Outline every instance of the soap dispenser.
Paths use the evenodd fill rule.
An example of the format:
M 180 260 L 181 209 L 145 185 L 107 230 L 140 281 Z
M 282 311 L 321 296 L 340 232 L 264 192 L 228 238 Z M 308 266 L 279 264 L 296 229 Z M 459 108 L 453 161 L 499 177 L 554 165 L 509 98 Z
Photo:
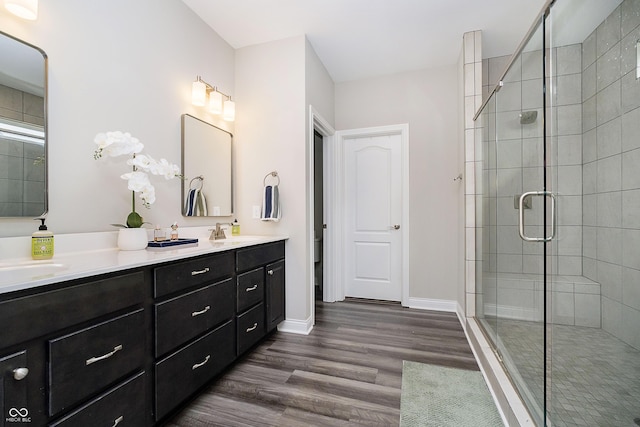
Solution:
M 236 218 L 232 224 L 232 236 L 236 236 L 240 235 L 240 225 Z
M 35 220 L 39 220 L 42 222 L 38 230 L 32 234 L 32 258 L 35 260 L 42 260 L 51 259 L 54 254 L 54 237 L 52 232 L 48 230 L 45 224 L 45 218 L 35 218 Z

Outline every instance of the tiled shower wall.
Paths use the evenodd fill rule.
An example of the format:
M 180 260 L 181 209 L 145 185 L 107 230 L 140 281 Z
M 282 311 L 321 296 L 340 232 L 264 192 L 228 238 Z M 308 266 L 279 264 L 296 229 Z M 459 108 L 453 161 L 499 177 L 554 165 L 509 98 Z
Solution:
M 463 34 L 464 94 L 464 151 L 465 171 L 464 175 L 465 215 L 465 313 L 467 317 L 475 316 L 476 299 L 481 295 L 476 293 L 476 269 L 481 269 L 482 251 L 476 249 L 476 242 L 481 243 L 481 229 L 476 228 L 477 223 L 481 225 L 481 219 L 477 220 L 476 207 L 481 208 L 482 204 L 481 195 L 482 191 L 476 183 L 476 170 L 482 168 L 482 150 L 477 148 L 481 146 L 481 129 L 476 129 L 473 118 L 482 103 L 482 40 L 481 31 L 474 31 Z M 481 292 L 479 286 L 477 292 Z M 480 234 L 480 238 L 475 237 Z
M 640 81 L 636 77 L 636 44 L 640 38 L 640 0 L 626 0 L 581 43 L 554 48 L 551 52 L 553 100 L 548 125 L 554 126 L 550 133 L 557 136 L 549 147 L 555 151 L 550 158 L 558 160 L 554 165 L 552 189 L 559 194 L 558 207 L 559 222 L 558 237 L 554 243 L 552 273 L 562 275 L 581 275 L 601 285 L 600 309 L 603 329 L 640 350 Z M 528 144 L 527 139 L 539 137 L 534 127 L 531 133 L 507 125 L 497 148 L 498 158 L 492 158 L 493 146 L 486 155 L 490 168 L 495 168 L 498 187 L 496 211 L 487 213 L 490 218 L 496 218 L 503 229 L 495 230 L 496 238 L 490 242 L 488 253 L 477 257 L 497 257 L 488 263 L 490 270 L 502 273 L 541 273 L 541 251 L 517 240 L 517 218 L 513 212 L 513 194 L 536 189 L 523 187 L 521 183 L 543 180 L 536 176 L 541 165 L 535 162 L 543 157 L 530 149 L 541 144 Z M 501 100 L 496 107 L 497 122 L 503 125 L 519 110 L 537 109 L 540 118 L 541 104 L 532 103 L 531 90 L 540 90 L 541 82 L 532 72 L 540 68 L 540 52 L 523 53 L 523 59 L 509 75 L 499 94 Z M 506 56 L 484 60 L 483 96 L 494 87 L 510 57 Z M 574 309 L 577 314 L 579 308 L 576 298 Z
M 0 137 L 0 216 L 36 216 L 44 213 L 44 199 L 45 187 L 44 146 Z M 44 126 L 44 98 L 5 86 L 0 85 L 0 117 L 22 122 Z
M 604 329 L 636 348 L 640 349 L 640 80 L 636 79 L 636 44 L 640 37 L 640 0 L 626 0 L 582 43 L 583 189 L 584 228 L 583 249 L 583 275 L 601 284 L 602 302 L 602 324 Z
M 491 210 L 489 217 L 496 220 L 489 233 L 496 236 L 489 244 L 490 272 L 507 273 L 542 274 L 542 244 L 523 242 L 518 233 L 518 212 L 514 204 L 514 198 L 527 191 L 543 190 L 542 162 L 543 120 L 542 52 L 538 50 L 522 53 L 505 77 L 495 103 L 495 112 L 488 111 L 490 128 L 496 126 L 496 131 L 489 129 L 487 135 L 497 135 L 497 139 L 489 140 L 487 154 L 490 177 L 489 186 L 496 185 L 495 191 L 489 190 Z M 555 76 L 553 97 L 548 112 L 553 118 L 546 123 L 555 127 L 547 132 L 556 136 L 547 149 L 558 150 L 548 157 L 558 158 L 553 175 L 560 178 L 551 185 L 558 196 L 558 224 L 557 235 L 552 244 L 553 258 L 551 271 L 557 275 L 582 276 L 582 157 L 581 134 L 581 48 L 579 44 L 552 49 L 551 53 Z M 484 60 L 485 78 L 483 91 L 486 97 L 496 85 L 511 56 L 504 56 Z M 541 221 L 542 198 L 536 197 L 531 199 L 533 209 L 525 211 L 526 234 L 542 236 Z M 534 113 L 538 116 L 533 123 L 520 124 L 520 113 Z

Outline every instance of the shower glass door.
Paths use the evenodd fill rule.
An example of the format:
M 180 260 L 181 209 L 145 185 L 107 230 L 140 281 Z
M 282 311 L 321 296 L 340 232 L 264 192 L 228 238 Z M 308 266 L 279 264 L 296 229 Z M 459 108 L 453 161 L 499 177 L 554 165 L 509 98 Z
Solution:
M 640 27 L 640 2 L 630 0 L 606 0 L 585 8 L 585 0 L 559 0 L 552 5 L 546 21 L 546 38 L 550 59 L 547 134 L 552 145 L 548 166 L 547 182 L 557 195 L 557 237 L 551 246 L 548 281 L 547 391 L 546 395 L 548 424 L 554 426 L 640 426 L 640 82 L 638 78 Z
M 503 360 L 518 390 L 537 421 L 542 421 L 544 412 L 545 330 L 544 315 L 545 261 L 546 234 L 544 229 L 545 217 L 544 213 L 549 201 L 545 193 L 545 158 L 543 78 L 543 30 L 541 22 L 503 78 L 501 89 L 497 92 L 496 137 L 497 184 L 498 189 L 497 232 L 498 285 L 497 304 L 502 312 L 498 321 L 498 344 Z
M 476 237 L 483 267 L 476 269 L 476 316 L 537 426 L 640 426 L 640 213 L 640 0 L 560 0 L 548 1 L 539 21 L 534 25 L 513 57 L 485 58 L 488 97 L 475 123 L 482 135 L 481 168 L 477 168 L 476 187 L 481 203 L 476 202 Z
M 551 195 L 546 195 L 544 165 L 545 167 L 543 49 L 543 27 L 541 21 L 518 56 L 505 61 L 505 57 L 487 61 L 490 80 L 495 71 L 509 66 L 503 77 L 489 83 L 490 87 L 497 86 L 496 90 L 485 105 L 478 121 L 483 129 L 483 146 L 481 234 L 483 267 L 476 281 L 481 296 L 476 306 L 477 317 L 483 325 L 514 384 L 539 425 L 543 425 L 545 377 L 545 310 L 545 249 L 548 245 L 544 227 L 545 221 L 544 213 L 551 203 Z

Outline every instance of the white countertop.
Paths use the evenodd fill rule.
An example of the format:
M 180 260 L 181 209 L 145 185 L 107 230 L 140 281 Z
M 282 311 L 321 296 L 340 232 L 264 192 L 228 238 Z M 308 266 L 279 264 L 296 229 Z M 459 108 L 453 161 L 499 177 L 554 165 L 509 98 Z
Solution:
M 121 251 L 114 247 L 115 239 L 112 232 L 55 236 L 55 256 L 49 260 L 35 261 L 28 257 L 12 258 L 0 258 L 0 294 L 37 287 L 54 283 L 138 267 L 171 261 L 277 241 L 286 240 L 287 236 L 241 236 L 212 241 L 206 237 L 191 235 L 198 240 L 197 246 L 164 248 L 160 250 L 156 249 L 148 249 L 136 251 Z M 17 246 L 21 248 L 30 242 L 30 236 L 22 238 L 5 238 L 0 240 L 4 254 L 8 253 L 7 246 Z M 179 235 L 186 238 L 190 237 L 189 233 Z M 60 251 L 58 247 L 58 240 L 62 241 Z M 193 232 L 200 231 L 194 228 Z M 96 244 L 92 245 L 93 240 Z

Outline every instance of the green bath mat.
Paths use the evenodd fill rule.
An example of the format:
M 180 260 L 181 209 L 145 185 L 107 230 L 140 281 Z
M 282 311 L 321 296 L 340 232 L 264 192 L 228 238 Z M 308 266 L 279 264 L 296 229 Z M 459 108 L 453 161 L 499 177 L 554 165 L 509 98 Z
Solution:
M 504 425 L 487 386 L 481 372 L 439 366 L 408 361 L 403 361 L 400 427 L 430 426 L 445 427 L 451 426 L 462 427 L 498 427 Z

